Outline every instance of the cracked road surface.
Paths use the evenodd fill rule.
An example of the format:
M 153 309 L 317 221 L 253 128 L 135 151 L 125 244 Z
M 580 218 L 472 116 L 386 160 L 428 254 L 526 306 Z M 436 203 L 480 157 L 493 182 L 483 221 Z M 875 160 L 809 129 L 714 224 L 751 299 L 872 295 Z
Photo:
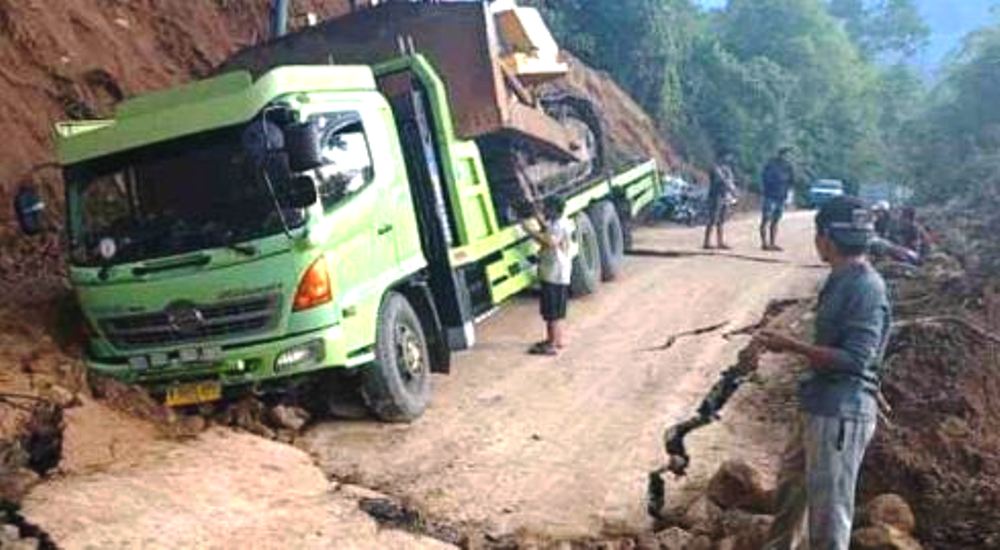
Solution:
M 760 318 L 769 300 L 811 294 L 822 278 L 812 246 L 812 219 L 810 213 L 795 213 L 785 220 L 781 237 L 786 253 L 763 253 L 756 244 L 756 220 L 746 218 L 729 225 L 728 234 L 737 254 L 785 261 L 775 263 L 702 254 L 630 257 L 623 278 L 603 286 L 597 295 L 571 303 L 568 327 L 569 349 L 556 359 L 527 356 L 524 349 L 541 335 L 534 298 L 521 298 L 478 327 L 477 348 L 456 357 L 451 375 L 435 378 L 435 400 L 425 416 L 413 425 L 385 425 L 372 422 L 328 422 L 311 429 L 302 443 L 327 474 L 403 498 L 431 516 L 479 526 L 502 535 L 518 531 L 557 537 L 579 537 L 633 533 L 647 525 L 642 501 L 647 471 L 663 460 L 660 438 L 663 427 L 689 414 L 722 370 L 731 363 L 747 339 L 724 340 L 719 332 L 681 339 L 668 350 L 657 353 L 645 351 L 676 333 L 726 321 L 732 326 L 745 326 Z M 691 452 L 697 459 L 690 476 L 696 483 L 725 457 L 736 455 L 768 466 L 777 441 L 752 442 L 731 427 L 704 430 L 710 434 L 691 439 Z M 636 247 L 645 250 L 695 251 L 701 239 L 701 229 L 649 229 L 637 233 Z
M 24 515 L 51 535 L 61 548 L 447 548 L 431 538 L 380 527 L 357 506 L 368 487 L 399 498 L 436 520 L 502 535 L 517 532 L 564 538 L 631 534 L 647 526 L 642 503 L 647 471 L 662 461 L 661 430 L 688 414 L 746 341 L 745 337 L 726 340 L 720 331 L 678 339 L 668 351 L 648 352 L 674 334 L 727 321 L 732 328 L 757 322 L 770 299 L 808 295 L 824 273 L 812 268 L 811 217 L 796 213 L 784 223 L 785 254 L 755 252 L 755 224 L 749 219 L 730 224 L 729 232 L 737 253 L 788 260 L 778 263 L 699 255 L 631 257 L 621 281 L 605 285 L 598 295 L 572 303 L 569 324 L 570 348 L 559 358 L 536 358 L 524 353 L 542 330 L 534 298 L 521 298 L 479 326 L 477 349 L 458 356 L 451 375 L 437 378 L 433 405 L 422 419 L 413 425 L 386 425 L 371 421 L 328 421 L 313 428 L 298 442 L 315 460 L 298 448 L 223 429 L 212 429 L 188 441 L 161 441 L 140 422 L 109 413 L 99 417 L 106 428 L 81 432 L 109 442 L 110 455 L 92 456 L 77 449 L 81 435 L 69 430 L 68 459 L 60 475 L 36 488 L 24 502 Z M 736 455 L 767 468 L 782 441 L 736 413 L 687 441 L 694 460 L 689 479 L 696 484 L 725 458 Z M 647 250 L 695 251 L 700 229 L 647 229 L 637 233 L 637 246 Z M 755 412 L 753 405 L 739 407 L 740 393 L 730 409 Z M 328 475 L 355 486 L 329 483 Z

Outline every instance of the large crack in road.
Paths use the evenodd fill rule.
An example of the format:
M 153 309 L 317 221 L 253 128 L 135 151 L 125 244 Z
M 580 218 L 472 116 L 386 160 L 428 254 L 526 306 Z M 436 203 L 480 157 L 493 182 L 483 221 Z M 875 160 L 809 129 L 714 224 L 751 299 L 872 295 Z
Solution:
M 454 545 L 503 549 L 517 540 L 625 540 L 650 528 L 643 504 L 645 473 L 662 461 L 661 429 L 686 415 L 745 344 L 739 337 L 721 338 L 717 331 L 675 341 L 669 353 L 655 354 L 640 351 L 663 336 L 728 320 L 734 326 L 753 326 L 772 298 L 805 295 L 818 284 L 819 273 L 797 267 L 811 258 L 808 218 L 792 216 L 787 223 L 789 263 L 727 262 L 700 255 L 668 262 L 633 257 L 621 282 L 604 286 L 598 296 L 572 304 L 568 326 L 570 349 L 556 359 L 530 357 L 523 350 L 541 328 L 533 300 L 518 299 L 480 327 L 478 349 L 458 356 L 452 375 L 435 378 L 435 401 L 424 417 L 410 426 L 370 421 L 329 421 L 309 428 L 294 447 L 215 427 L 188 441 L 147 441 L 126 460 L 56 478 L 36 489 L 25 502 L 24 517 L 45 529 L 61 547 L 109 546 L 190 547 L 249 545 L 260 547 L 444 548 Z M 732 421 L 698 435 L 690 450 L 700 458 L 689 473 L 692 486 L 702 482 L 722 459 L 737 453 L 766 467 L 775 449 Z M 639 231 L 636 242 L 643 248 L 674 250 L 698 239 L 695 231 Z M 746 222 L 734 224 L 735 246 L 752 247 L 752 227 Z
M 800 215 L 787 220 L 785 262 L 731 262 L 700 254 L 664 263 L 655 258 L 633 257 L 621 282 L 605 286 L 597 296 L 572 304 L 568 326 L 570 346 L 560 358 L 541 359 L 525 355 L 525 344 L 534 341 L 541 327 L 533 300 L 517 300 L 480 328 L 478 349 L 457 356 L 452 375 L 435 379 L 435 402 L 422 420 L 408 427 L 370 422 L 336 422 L 317 425 L 301 441 L 328 475 L 389 493 L 430 518 L 448 518 L 453 525 L 473 525 L 498 535 L 525 532 L 568 541 L 631 535 L 649 528 L 643 504 L 645 474 L 663 460 L 660 439 L 663 428 L 687 414 L 746 343 L 738 333 L 723 339 L 711 333 L 675 340 L 668 353 L 645 353 L 652 343 L 692 327 L 711 327 L 726 319 L 735 327 L 755 327 L 770 300 L 814 293 L 822 273 L 800 267 L 814 261 L 808 216 Z M 693 441 L 692 452 L 704 457 L 690 472 L 693 485 L 703 481 L 724 456 L 742 453 L 770 468 L 774 444 L 745 441 L 727 425 Z M 636 239 L 640 249 L 679 250 L 698 241 L 697 231 L 644 231 Z M 751 222 L 734 223 L 734 244 L 740 249 L 752 248 L 754 235 Z

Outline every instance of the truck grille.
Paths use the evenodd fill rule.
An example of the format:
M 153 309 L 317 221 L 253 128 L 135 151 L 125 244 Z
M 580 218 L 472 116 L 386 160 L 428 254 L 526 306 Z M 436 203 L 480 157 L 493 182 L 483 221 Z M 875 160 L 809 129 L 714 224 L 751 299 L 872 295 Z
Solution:
M 106 337 L 114 346 L 120 349 L 170 345 L 206 341 L 237 336 L 250 335 L 272 329 L 278 318 L 280 299 L 275 295 L 203 305 L 183 302 L 173 303 L 160 312 L 108 318 L 101 321 L 101 326 Z

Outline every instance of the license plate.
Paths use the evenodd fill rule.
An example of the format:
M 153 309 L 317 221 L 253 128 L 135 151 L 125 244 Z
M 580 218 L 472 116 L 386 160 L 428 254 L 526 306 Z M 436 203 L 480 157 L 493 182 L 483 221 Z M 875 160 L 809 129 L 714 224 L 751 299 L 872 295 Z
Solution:
M 222 398 L 222 387 L 220 382 L 216 381 L 202 381 L 204 382 L 189 383 L 181 384 L 169 387 L 166 392 L 165 405 L 172 407 L 184 406 L 216 401 Z

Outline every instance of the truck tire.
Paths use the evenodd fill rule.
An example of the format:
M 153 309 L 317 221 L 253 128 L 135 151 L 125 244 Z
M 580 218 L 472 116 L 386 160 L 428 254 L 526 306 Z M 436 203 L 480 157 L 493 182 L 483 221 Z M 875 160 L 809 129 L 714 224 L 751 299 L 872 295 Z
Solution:
M 431 382 L 430 359 L 426 338 L 417 314 L 403 295 L 391 291 L 384 299 L 379 312 L 375 349 L 376 361 L 364 370 L 361 391 L 367 405 L 380 420 L 391 422 L 409 422 L 421 416 L 428 405 L 431 397 Z
M 570 289 L 573 296 L 585 296 L 595 293 L 602 278 L 601 271 L 600 248 L 597 234 L 587 214 L 579 214 L 574 218 L 577 228 L 577 240 L 579 247 L 578 255 L 573 260 Z
M 625 258 L 625 239 L 624 232 L 620 218 L 613 204 L 607 201 L 600 201 L 589 208 L 588 214 L 595 229 L 599 247 L 599 253 L 601 266 L 602 280 L 607 281 L 613 280 L 620 274 Z
M 616 203 L 616 210 L 621 224 L 623 235 L 623 247 L 625 253 L 630 252 L 634 247 L 634 220 L 631 214 L 628 201 L 620 201 Z

